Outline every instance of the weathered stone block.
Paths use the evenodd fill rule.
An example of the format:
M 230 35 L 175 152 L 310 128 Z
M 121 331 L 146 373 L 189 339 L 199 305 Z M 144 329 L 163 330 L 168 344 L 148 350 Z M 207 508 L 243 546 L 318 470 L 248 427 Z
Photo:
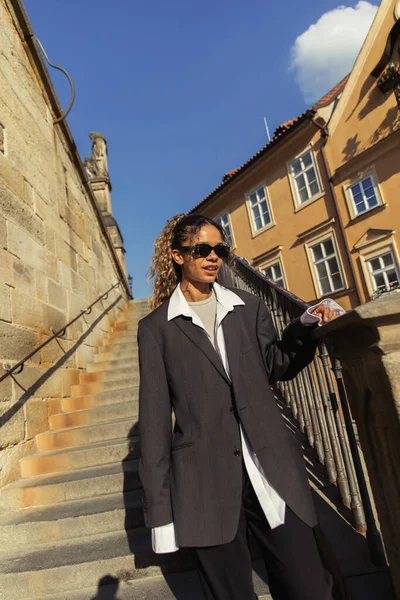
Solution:
M 74 353 L 67 357 L 66 358 L 66 353 L 72 348 L 73 344 L 71 341 L 59 338 L 52 341 L 42 349 L 41 354 L 41 363 L 49 366 L 58 362 L 63 359 L 62 365 L 65 367 L 75 366 L 75 357 Z
M 67 311 L 67 292 L 65 288 L 60 285 L 49 279 L 48 282 L 48 296 L 50 304 L 51 304 L 63 311 Z
M 7 401 L 11 400 L 12 396 L 12 382 L 11 377 L 8 377 L 0 383 L 0 402 Z M 1 365 L 0 368 L 0 377 L 4 375 L 6 371 Z
M 35 270 L 35 285 L 36 297 L 43 302 L 48 303 L 48 291 L 47 276 L 40 272 Z
M 11 220 L 27 233 L 43 244 L 44 242 L 44 228 L 43 223 L 39 217 L 28 207 L 20 200 L 20 198 L 11 192 L 0 179 L 0 210 L 6 218 Z
M 34 398 L 27 401 L 24 406 L 25 419 L 26 423 L 26 439 L 31 439 L 38 434 L 47 431 L 49 428 L 47 400 L 39 399 Z
M 46 248 L 51 254 L 55 255 L 56 251 L 55 246 L 55 235 L 54 230 L 45 223 L 45 244 Z
M 38 335 L 34 331 L 12 324 L 5 323 L 0 321 L 0 352 L 2 360 L 19 360 L 32 351 L 38 344 Z
M 77 258 L 76 253 L 70 245 L 56 235 L 56 254 L 57 258 L 61 260 L 66 266 L 75 271 L 77 270 Z
M 66 314 L 50 306 L 45 306 L 44 310 L 45 318 L 45 329 L 47 333 L 51 334 L 61 329 L 67 322 Z
M 34 453 L 36 449 L 35 442 L 32 440 L 19 444 L 10 448 L 3 449 L 0 454 L 0 488 L 16 480 L 20 477 L 20 472 L 19 461 L 26 456 Z
M 11 293 L 12 317 L 13 323 L 19 325 L 41 331 L 44 327 L 44 308 L 45 306 L 41 301 L 20 292 L 16 289 L 13 289 Z
M 19 443 L 25 439 L 25 424 L 24 420 L 23 407 L 13 400 L 0 403 L 0 426 L 1 430 L 0 449 Z
M 5 250 L 0 249 L 0 281 L 5 283 L 27 293 L 34 293 L 35 286 L 34 273 L 32 268 L 25 264 L 21 260 Z
M 34 198 L 33 200 L 34 192 L 32 186 L 25 178 L 24 180 L 24 192 L 23 199 L 27 205 L 31 208 L 35 207 L 34 206 Z
M 73 292 L 83 298 L 84 298 L 86 302 L 88 299 L 88 286 L 86 281 L 76 273 L 73 270 L 71 273 L 72 288 Z
M 7 234 L 6 221 L 4 217 L 0 215 L 0 248 L 6 248 L 7 246 Z
M 5 152 L 5 131 L 3 126 L 0 122 L 0 152 L 4 154 Z
M 38 243 L 37 239 L 26 234 L 26 232 L 22 229 L 9 221 L 7 222 L 8 244 L 8 250 L 25 262 L 45 272 L 46 259 L 44 247 Z
M 58 280 L 67 290 L 71 290 L 72 288 L 71 275 L 71 269 L 60 260 L 58 260 Z
M 11 322 L 11 315 L 10 294 L 10 288 L 7 284 L 0 283 L 0 320 Z
M 61 376 L 60 370 L 53 370 L 49 367 L 45 367 L 32 365 L 27 365 L 21 373 L 15 376 L 16 382 L 14 382 L 14 398 L 20 399 L 28 397 L 59 397 L 60 395 L 62 377 Z
M 24 179 L 22 175 L 1 152 L 0 154 L 0 169 L 1 177 L 2 181 L 6 183 L 9 188 L 16 194 L 20 197 L 23 197 L 24 191 Z

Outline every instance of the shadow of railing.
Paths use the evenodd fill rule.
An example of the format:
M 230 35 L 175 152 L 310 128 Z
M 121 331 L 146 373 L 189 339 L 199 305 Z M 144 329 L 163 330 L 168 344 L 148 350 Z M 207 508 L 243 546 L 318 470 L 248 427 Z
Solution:
M 33 385 L 26 389 L 18 382 L 18 376 L 14 374 L 10 375 L 18 387 L 23 388 L 23 393 L 13 406 L 3 413 L 3 414 L 0 418 L 0 428 L 8 422 L 25 404 L 29 399 L 35 395 L 38 391 L 50 378 L 57 370 L 63 366 L 83 343 L 85 340 L 92 332 L 100 321 L 118 304 L 122 297 L 121 295 L 113 301 L 110 306 L 105 309 L 90 325 L 88 328 L 80 337 L 69 350 L 65 351 L 62 357 L 41 376 L 37 380 Z

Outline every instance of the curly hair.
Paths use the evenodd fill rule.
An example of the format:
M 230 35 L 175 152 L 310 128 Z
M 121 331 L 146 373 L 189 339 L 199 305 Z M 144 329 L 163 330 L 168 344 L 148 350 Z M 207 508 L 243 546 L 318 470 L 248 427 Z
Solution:
M 181 268 L 173 259 L 171 251 L 185 244 L 189 240 L 191 244 L 193 239 L 202 227 L 207 225 L 211 225 L 217 228 L 221 234 L 224 243 L 228 243 L 226 233 L 220 224 L 209 218 L 201 215 L 189 215 L 179 214 L 169 220 L 155 241 L 154 251 L 149 272 L 148 281 L 154 279 L 151 301 L 152 309 L 155 309 L 171 296 L 174 290 L 182 278 Z

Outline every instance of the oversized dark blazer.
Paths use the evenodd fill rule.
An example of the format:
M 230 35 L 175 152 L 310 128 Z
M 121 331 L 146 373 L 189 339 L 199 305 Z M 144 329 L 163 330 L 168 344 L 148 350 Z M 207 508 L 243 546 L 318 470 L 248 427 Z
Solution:
M 140 449 L 139 473 L 143 490 L 143 505 L 146 526 L 153 528 L 174 522 L 177 545 L 199 547 L 229 543 L 236 535 L 241 507 L 243 467 L 238 417 L 262 466 L 268 480 L 296 515 L 311 527 L 317 522 L 300 446 L 285 424 L 273 395 L 270 383 L 292 378 L 313 359 L 316 347 L 310 336 L 312 328 L 304 326 L 298 318 L 290 324 L 279 341 L 270 315 L 262 299 L 235 288 L 235 293 L 245 302 L 226 315 L 222 323 L 230 369 L 231 382 L 205 331 L 193 324 L 190 318 L 182 316 L 167 321 L 168 300 L 139 322 L 138 336 L 140 369 L 139 415 Z M 171 415 L 173 410 L 176 419 L 173 429 Z

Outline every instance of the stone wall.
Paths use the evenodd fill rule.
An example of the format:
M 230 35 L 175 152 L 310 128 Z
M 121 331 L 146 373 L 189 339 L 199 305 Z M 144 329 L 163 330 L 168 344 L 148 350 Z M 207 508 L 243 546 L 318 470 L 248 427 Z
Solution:
M 54 341 L 32 357 L 21 374 L 0 383 L 0 486 L 18 476 L 18 459 L 33 450 L 33 436 L 48 429 L 48 416 L 59 408 L 59 398 L 70 394 L 70 385 L 78 382 L 79 372 L 91 361 L 94 349 L 128 301 L 128 289 L 125 274 L 119 263 L 80 163 L 67 126 L 53 125 L 54 115 L 46 88 L 37 72 L 30 48 L 23 39 L 20 24 L 12 9 L 12 0 L 0 0 L 0 322 L 0 375 L 79 313 L 120 279 L 122 284 L 94 308 L 91 314 L 78 320 L 59 341 Z

